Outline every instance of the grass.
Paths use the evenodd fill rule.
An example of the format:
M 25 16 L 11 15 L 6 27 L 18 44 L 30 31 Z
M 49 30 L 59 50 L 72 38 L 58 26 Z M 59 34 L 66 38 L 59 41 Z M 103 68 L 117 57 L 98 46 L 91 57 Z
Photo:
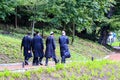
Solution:
M 8 36 L 0 35 L 0 60 L 1 58 L 0 63 L 4 63 L 15 62 L 21 62 L 23 59 L 23 57 L 19 57 L 23 55 L 22 54 L 20 51 L 21 40 L 19 39 L 13 38 Z
M 97 79 L 104 80 L 119 80 L 120 78 L 119 74 L 120 72 L 119 67 L 120 69 L 120 65 L 119 62 L 115 62 L 106 60 L 103 60 L 99 61 L 95 61 L 79 62 L 73 62 L 66 64 L 58 64 L 54 67 L 43 68 L 41 67 L 40 69 L 32 71 L 27 71 L 24 73 L 16 73 L 8 71 L 1 72 L 0 79 L 11 80 L 11 79 L 16 80 L 16 79 L 19 80 L 46 80 L 50 79 L 49 80 L 53 79 L 51 80 L 99 80 Z
M 120 42 L 114 42 L 110 45 L 115 46 L 120 46 Z

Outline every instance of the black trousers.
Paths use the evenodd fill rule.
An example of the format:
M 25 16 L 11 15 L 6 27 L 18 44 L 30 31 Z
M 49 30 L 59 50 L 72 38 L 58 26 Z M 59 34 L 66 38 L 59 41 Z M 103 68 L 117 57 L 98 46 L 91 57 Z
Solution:
M 26 56 L 24 56 L 24 59 L 25 65 L 28 65 L 28 61 L 30 57 Z
M 61 63 L 65 63 L 66 61 L 66 60 L 65 56 L 62 56 Z
M 57 59 L 55 58 L 52 59 L 55 61 L 55 64 L 58 63 Z M 46 62 L 44 63 L 48 64 L 48 59 L 50 58 L 46 58 Z
M 33 57 L 33 65 L 39 65 L 42 61 L 43 57 Z
M 43 57 L 40 57 L 39 59 L 39 63 L 43 63 L 42 62 Z
M 33 57 L 33 65 L 38 65 L 38 57 Z

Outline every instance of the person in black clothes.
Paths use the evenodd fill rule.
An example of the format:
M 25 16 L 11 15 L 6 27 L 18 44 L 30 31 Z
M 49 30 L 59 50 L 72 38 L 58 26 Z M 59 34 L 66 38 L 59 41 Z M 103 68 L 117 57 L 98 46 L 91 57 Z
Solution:
M 32 38 L 31 40 L 30 33 L 27 34 L 27 35 L 23 37 L 21 45 L 21 52 L 23 48 L 24 50 L 24 54 L 23 52 L 24 57 L 24 61 L 25 65 L 28 65 L 28 61 L 30 57 L 31 58 L 32 57 L 31 44 Z
M 43 65 L 42 62 L 42 60 L 44 56 L 44 50 L 43 52 L 44 48 L 43 41 L 41 35 L 40 37 L 39 32 L 36 32 L 36 34 L 33 39 L 32 42 L 32 48 L 34 55 L 34 60 L 35 60 L 33 64 L 34 65 L 40 65 L 38 64 Z
M 69 44 L 69 40 L 67 36 L 66 35 L 65 31 L 62 31 L 62 35 L 59 37 L 60 51 L 61 59 L 61 63 L 65 63 L 66 62 L 66 58 L 70 58 L 71 57 L 68 45 Z
M 58 61 L 56 58 L 55 50 L 56 48 L 54 36 L 54 33 L 52 32 L 51 31 L 50 36 L 47 37 L 46 42 L 46 48 L 45 55 L 46 59 L 45 66 L 49 65 L 48 64 L 48 60 L 49 58 L 53 58 L 53 59 L 55 62 L 55 64 L 59 62 Z

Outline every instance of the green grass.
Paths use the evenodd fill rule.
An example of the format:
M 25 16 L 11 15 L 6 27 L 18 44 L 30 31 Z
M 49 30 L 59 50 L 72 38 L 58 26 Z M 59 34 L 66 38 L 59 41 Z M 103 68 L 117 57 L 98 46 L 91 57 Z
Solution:
M 113 44 L 112 42 L 112 46 L 120 46 L 120 42 L 114 42 Z
M 23 60 L 22 53 L 20 51 L 21 40 L 19 39 L 13 38 L 8 36 L 0 35 L 0 63 L 4 63 L 15 62 L 21 62 Z
M 54 67 L 52 67 L 42 68 L 42 67 L 37 70 L 27 71 L 23 73 L 16 73 L 8 71 L 1 72 L 0 79 L 4 79 L 7 80 L 9 79 L 12 80 L 10 79 L 17 80 L 15 79 L 20 80 L 99 80 L 97 79 L 104 80 L 119 80 L 120 78 L 119 73 L 120 75 L 120 69 L 119 71 L 120 66 L 119 62 L 115 62 L 106 60 L 103 60 L 99 61 L 95 61 L 79 62 L 73 62 L 66 64 L 58 64 Z

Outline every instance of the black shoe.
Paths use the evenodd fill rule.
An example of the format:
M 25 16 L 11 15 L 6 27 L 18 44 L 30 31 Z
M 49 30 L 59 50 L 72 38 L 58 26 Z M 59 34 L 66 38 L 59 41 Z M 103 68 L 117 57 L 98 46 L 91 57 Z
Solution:
M 24 65 L 30 65 L 28 63 Z
M 42 65 L 44 64 L 40 63 L 38 64 Z
M 37 66 L 40 64 L 36 63 L 36 67 Z
M 36 66 L 36 64 L 34 63 L 31 65 Z
M 59 60 L 57 60 L 57 62 L 55 64 L 59 63 Z
M 48 64 L 45 64 L 45 66 L 48 66 Z
M 29 65 L 27 61 L 25 61 L 25 65 Z

